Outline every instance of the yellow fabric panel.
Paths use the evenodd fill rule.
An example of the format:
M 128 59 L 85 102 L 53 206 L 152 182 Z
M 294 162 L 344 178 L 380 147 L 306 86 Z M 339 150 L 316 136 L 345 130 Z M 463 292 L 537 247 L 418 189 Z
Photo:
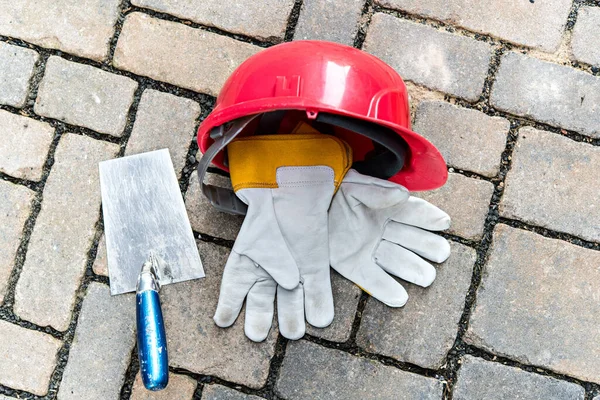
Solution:
M 351 148 L 344 142 L 336 137 L 316 133 L 312 134 L 293 134 L 249 136 L 235 140 L 227 146 L 229 167 L 234 192 L 246 188 L 277 188 L 276 173 L 278 167 L 303 166 L 327 166 L 332 168 L 334 172 L 334 182 L 336 191 L 352 162 Z

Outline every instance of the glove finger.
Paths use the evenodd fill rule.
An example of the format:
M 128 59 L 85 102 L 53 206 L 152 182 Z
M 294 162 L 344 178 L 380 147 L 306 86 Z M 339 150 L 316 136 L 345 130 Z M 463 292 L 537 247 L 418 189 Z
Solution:
M 386 240 L 397 244 L 416 253 L 421 256 L 433 262 L 440 263 L 445 261 L 450 256 L 450 246 L 447 240 L 440 236 L 416 227 L 392 221 L 387 221 L 382 238 Z
M 306 320 L 311 325 L 319 328 L 323 328 L 329 326 L 333 320 L 334 316 L 334 305 L 331 282 L 329 264 L 325 269 L 320 273 L 307 276 L 304 281 L 304 296 Z
M 402 186 L 388 181 L 360 174 L 354 170 L 350 170 L 346 175 L 341 186 L 341 189 L 345 197 L 348 198 L 351 208 L 360 203 L 372 209 L 381 209 L 391 207 L 398 204 L 404 203 L 410 196 L 408 190 Z
M 441 231 L 449 228 L 451 223 L 449 215 L 439 208 L 424 200 L 413 196 L 412 196 L 393 214 L 391 214 L 393 220 L 397 222 L 433 231 Z
M 304 312 L 303 286 L 299 285 L 295 289 L 287 290 L 278 285 L 277 290 L 277 308 L 279 327 L 281 334 L 286 338 L 292 340 L 297 340 L 304 336 L 306 330 Z
M 274 312 L 274 305 L 276 289 L 276 282 L 269 278 L 264 280 L 259 281 L 254 284 L 248 293 L 246 300 L 245 325 L 245 333 L 248 338 L 255 342 L 261 342 L 265 340 L 268 334 L 272 324 Z
M 428 287 L 434 280 L 436 276 L 436 271 L 433 266 L 414 253 L 404 248 L 386 240 L 382 240 L 379 245 L 375 253 L 375 259 L 378 265 L 382 267 L 387 272 L 404 280 L 423 287 Z

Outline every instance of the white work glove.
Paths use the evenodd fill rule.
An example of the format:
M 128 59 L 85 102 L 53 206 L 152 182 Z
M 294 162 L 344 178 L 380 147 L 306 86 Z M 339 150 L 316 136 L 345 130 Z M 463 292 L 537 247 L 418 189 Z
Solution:
M 387 181 L 363 175 L 351 169 L 346 175 L 333 200 L 329 213 L 329 242 L 331 267 L 343 276 L 356 284 L 372 296 L 391 307 L 402 307 L 408 299 L 406 291 L 391 275 L 420 286 L 427 287 L 434 281 L 436 274 L 435 268 L 424 259 L 437 263 L 445 261 L 450 256 L 450 246 L 446 239 L 427 231 L 441 231 L 450 227 L 450 218 L 446 213 L 424 200 L 411 196 L 403 186 Z

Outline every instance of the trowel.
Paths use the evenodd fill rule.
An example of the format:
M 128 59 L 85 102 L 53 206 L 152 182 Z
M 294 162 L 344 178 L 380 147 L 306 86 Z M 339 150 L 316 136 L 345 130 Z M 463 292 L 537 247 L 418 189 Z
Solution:
M 166 336 L 159 296 L 160 287 L 166 284 L 204 277 L 204 272 L 168 149 L 164 149 L 101 162 L 99 166 L 104 224 L 111 295 L 136 291 L 136 310 L 137 342 L 141 376 L 145 387 L 150 390 L 162 390 L 168 385 L 168 357 Z

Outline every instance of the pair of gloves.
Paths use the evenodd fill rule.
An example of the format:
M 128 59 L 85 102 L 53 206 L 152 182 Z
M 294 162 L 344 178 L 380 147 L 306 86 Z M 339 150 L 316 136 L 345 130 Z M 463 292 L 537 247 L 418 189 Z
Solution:
M 229 165 L 233 187 L 237 196 L 248 205 L 248 211 L 225 267 L 214 322 L 221 327 L 229 327 L 235 322 L 246 300 L 245 335 L 257 343 L 266 339 L 272 324 L 276 297 L 279 331 L 288 339 L 298 339 L 305 334 L 305 320 L 313 326 L 321 328 L 328 326 L 335 317 L 330 277 L 330 266 L 372 296 L 392 307 L 402 307 L 408 299 L 406 291 L 392 276 L 423 287 L 429 286 L 436 277 L 435 268 L 424 259 L 439 263 L 445 261 L 451 252 L 446 239 L 427 231 L 439 231 L 449 228 L 450 218 L 446 213 L 425 201 L 411 196 L 405 188 L 395 183 L 363 175 L 349 168 L 352 160 L 351 152 L 346 143 L 334 137 L 320 134 L 253 136 L 236 140 L 228 146 Z

